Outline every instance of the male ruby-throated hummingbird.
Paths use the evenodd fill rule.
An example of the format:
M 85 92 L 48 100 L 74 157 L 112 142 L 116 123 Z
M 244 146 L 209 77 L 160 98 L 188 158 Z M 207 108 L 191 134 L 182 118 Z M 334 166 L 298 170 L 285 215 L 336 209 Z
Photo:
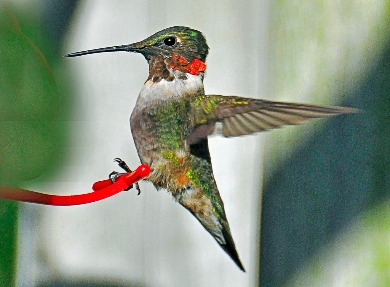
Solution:
M 235 96 L 205 95 L 203 80 L 206 68 L 205 63 L 209 48 L 201 32 L 187 27 L 175 26 L 160 31 L 142 41 L 127 45 L 116 46 L 71 53 L 65 56 L 72 57 L 96 53 L 122 51 L 140 53 L 145 57 L 149 65 L 149 75 L 139 95 L 130 119 L 131 130 L 140 161 L 152 167 L 152 172 L 147 179 L 152 182 L 157 189 L 163 188 L 169 191 L 178 202 L 194 215 L 203 226 L 214 238 L 226 253 L 231 257 L 241 270 L 244 270 L 234 243 L 222 201 L 214 178 L 208 145 L 208 135 L 217 134 L 227 137 L 246 135 L 286 125 L 300 124 L 310 119 L 354 112 L 356 109 L 269 101 Z

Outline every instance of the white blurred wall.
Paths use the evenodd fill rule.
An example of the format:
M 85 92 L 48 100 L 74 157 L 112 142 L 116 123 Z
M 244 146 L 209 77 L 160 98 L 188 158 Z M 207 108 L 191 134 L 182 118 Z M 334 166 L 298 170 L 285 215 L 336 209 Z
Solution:
M 21 250 L 29 255 L 20 263 L 18 283 L 31 285 L 57 278 L 69 280 L 110 280 L 124 284 L 137 282 L 145 286 L 256 286 L 258 282 L 258 267 L 260 212 L 261 168 L 264 134 L 235 139 L 210 138 L 210 148 L 216 178 L 238 250 L 247 273 L 241 272 L 200 224 L 165 191 L 157 192 L 150 183 L 141 182 L 141 196 L 132 190 L 95 204 L 73 207 L 45 207 L 30 205 L 24 207 L 24 213 L 36 218 L 29 223 L 36 225 L 36 233 L 28 235 L 29 242 L 21 242 Z M 69 43 L 64 53 L 138 41 L 163 28 L 175 25 L 190 26 L 203 32 L 211 47 L 205 84 L 206 92 L 253 97 L 265 97 L 266 83 L 266 59 L 267 0 L 230 1 L 141 1 L 99 1 L 83 1 L 68 36 Z M 52 182 L 29 187 L 48 193 L 73 194 L 89 191 L 93 182 L 107 177 L 112 170 L 120 170 L 113 162 L 114 157 L 121 157 L 133 168 L 140 163 L 131 137 L 128 119 L 138 94 L 148 74 L 147 63 L 140 54 L 108 53 L 64 60 L 74 74 L 77 105 L 69 122 L 72 133 L 69 147 L 70 155 L 63 172 Z

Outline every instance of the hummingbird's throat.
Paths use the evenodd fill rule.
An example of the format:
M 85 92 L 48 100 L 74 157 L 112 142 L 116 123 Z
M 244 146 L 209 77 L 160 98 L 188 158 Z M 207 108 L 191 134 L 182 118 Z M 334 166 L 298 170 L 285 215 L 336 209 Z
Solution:
M 168 67 L 173 69 L 192 74 L 193 75 L 199 75 L 200 73 L 205 71 L 207 67 L 205 63 L 199 59 L 195 58 L 192 62 L 190 62 L 184 57 L 176 53 L 175 52 L 171 58 L 170 57 L 168 63 Z

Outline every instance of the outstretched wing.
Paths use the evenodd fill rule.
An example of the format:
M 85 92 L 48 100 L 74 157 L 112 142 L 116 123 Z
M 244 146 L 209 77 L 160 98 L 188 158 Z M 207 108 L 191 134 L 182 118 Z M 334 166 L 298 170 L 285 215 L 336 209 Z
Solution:
M 195 129 L 187 140 L 191 143 L 197 142 L 201 138 L 203 138 L 213 133 L 220 133 L 226 137 L 230 137 L 246 135 L 271 129 L 286 125 L 294 125 L 303 123 L 313 118 L 320 118 L 340 114 L 357 112 L 358 110 L 350 108 L 331 106 L 324 106 L 295 103 L 278 102 L 232 96 L 210 95 L 204 95 L 198 97 L 193 103 L 194 117 Z

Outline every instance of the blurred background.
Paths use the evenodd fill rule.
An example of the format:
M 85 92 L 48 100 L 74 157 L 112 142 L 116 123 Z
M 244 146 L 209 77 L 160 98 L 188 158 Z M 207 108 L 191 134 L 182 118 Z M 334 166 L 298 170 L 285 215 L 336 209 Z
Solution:
M 211 154 L 216 178 L 239 253 L 247 272 L 243 274 L 193 217 L 163 191 L 158 192 L 148 183 L 142 182 L 140 197 L 132 190 L 95 204 L 73 207 L 51 207 L 0 200 L 0 286 L 158 286 L 390 286 L 390 0 L 315 1 L 203 1 L 141 1 L 1 0 L 0 6 L 0 185 L 21 187 L 48 193 L 75 194 L 89 191 L 93 182 L 106 178 L 112 170 L 118 170 L 112 159 L 120 156 L 132 167 L 138 166 L 139 160 L 132 140 L 128 121 L 137 96 L 148 74 L 147 64 L 141 55 L 122 53 L 92 55 L 71 59 L 62 57 L 65 53 L 138 41 L 164 28 L 175 25 L 185 25 L 202 31 L 211 47 L 205 84 L 206 93 L 354 107 L 363 110 L 358 114 L 346 115 L 247 137 L 228 139 L 215 137 L 210 139 Z

